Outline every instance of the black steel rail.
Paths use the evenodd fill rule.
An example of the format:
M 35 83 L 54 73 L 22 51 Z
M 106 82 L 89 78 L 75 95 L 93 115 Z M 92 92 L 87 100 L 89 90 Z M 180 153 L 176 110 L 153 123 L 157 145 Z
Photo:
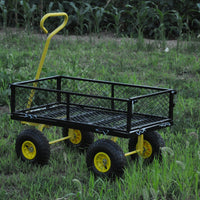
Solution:
M 17 120 L 39 123 L 64 127 L 77 128 L 84 128 L 95 132 L 123 137 L 131 137 L 131 135 L 136 133 L 139 134 L 149 129 L 157 129 L 172 125 L 173 121 L 173 117 L 174 97 L 175 91 L 170 89 L 146 86 L 142 86 L 122 83 L 103 81 L 63 76 L 54 76 L 37 80 L 25 81 L 11 84 L 11 118 Z M 34 91 L 34 97 L 29 108 L 27 105 L 31 91 Z M 38 83 L 34 85 L 34 87 L 32 83 Z

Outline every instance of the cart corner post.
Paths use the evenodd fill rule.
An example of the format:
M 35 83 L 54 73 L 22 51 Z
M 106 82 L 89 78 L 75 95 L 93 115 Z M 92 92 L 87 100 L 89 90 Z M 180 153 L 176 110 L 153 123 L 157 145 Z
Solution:
M 114 84 L 111 84 L 111 97 L 114 98 L 115 95 L 114 90 Z M 115 109 L 114 100 L 115 99 L 112 99 L 111 102 L 111 109 L 114 110 Z
M 134 111 L 133 112 L 134 104 L 136 101 L 137 100 L 130 99 L 128 100 L 127 101 L 127 128 L 126 128 L 128 133 L 129 132 L 131 131 L 131 121 L 132 115 Z
M 10 86 L 11 90 L 11 100 L 10 98 L 11 106 L 11 113 L 14 113 L 15 111 L 15 87 L 12 83 Z
M 170 90 L 169 103 L 169 117 L 173 122 L 173 107 L 175 106 L 174 101 L 174 96 L 176 93 L 175 89 L 174 91 L 173 89 L 171 92 Z
M 131 128 L 131 123 L 132 113 L 132 109 L 133 105 L 131 105 L 135 102 L 132 100 L 128 100 L 127 103 L 127 132 L 130 132 Z
M 57 79 L 57 91 L 58 89 L 57 96 L 57 102 L 60 103 L 61 101 L 61 76 L 59 76 L 55 79 Z

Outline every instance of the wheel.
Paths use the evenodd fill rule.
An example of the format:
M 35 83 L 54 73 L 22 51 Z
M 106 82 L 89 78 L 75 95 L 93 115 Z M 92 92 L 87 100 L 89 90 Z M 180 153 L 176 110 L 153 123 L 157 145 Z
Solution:
M 15 147 L 18 158 L 20 156 L 22 161 L 27 161 L 31 163 L 41 164 L 42 165 L 47 164 L 50 156 L 50 147 L 48 141 L 44 135 L 38 130 L 34 129 L 26 129 L 19 134 L 16 140 L 16 144 Z
M 150 131 L 152 132 L 145 132 L 144 134 L 143 153 L 140 153 L 131 155 L 131 158 L 134 160 L 138 159 L 139 156 L 144 159 L 144 162 L 148 164 L 149 163 L 150 163 L 155 159 L 153 158 L 159 159 L 160 162 L 162 160 L 162 156 L 160 148 L 165 146 L 165 143 L 163 139 L 158 132 L 154 131 Z M 138 136 L 136 135 L 129 140 L 129 150 L 130 152 L 138 149 Z
M 71 147 L 75 147 L 80 149 L 84 149 L 88 147 L 89 147 L 89 145 L 93 143 L 94 139 L 94 134 L 91 132 L 87 132 L 82 130 L 74 129 L 63 128 L 63 137 L 72 136 L 70 139 L 65 140 L 66 145 Z
M 110 140 L 106 139 L 102 139 L 98 140 L 94 143 L 90 145 L 87 152 L 86 159 L 87 166 L 89 170 L 93 172 L 96 176 L 110 177 L 121 176 L 123 175 L 124 169 L 126 163 L 126 159 L 122 150 L 116 143 Z

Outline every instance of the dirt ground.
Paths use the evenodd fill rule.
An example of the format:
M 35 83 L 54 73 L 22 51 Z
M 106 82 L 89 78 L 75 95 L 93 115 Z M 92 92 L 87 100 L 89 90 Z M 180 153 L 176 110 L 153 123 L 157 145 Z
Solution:
M 88 42 L 92 40 L 92 41 L 97 42 L 113 40 L 117 42 L 120 42 L 125 40 L 129 41 L 133 41 L 137 42 L 137 39 L 125 37 L 116 37 L 115 34 L 107 32 L 103 32 L 99 34 L 84 35 L 80 36 L 81 35 L 70 35 L 66 36 L 60 35 L 59 34 L 54 36 L 53 38 L 59 40 L 67 40 L 71 41 L 76 40 L 88 41 Z M 22 29 L 12 28 L 8 28 L 5 30 L 1 30 L 0 28 L 0 36 L 2 36 L 8 34 L 27 34 L 27 32 Z M 166 47 L 171 48 L 175 47 L 177 44 L 177 40 L 166 40 Z M 41 33 L 38 33 L 34 32 L 28 34 L 36 36 L 45 40 L 47 36 L 41 31 Z M 151 44 L 157 42 L 159 46 L 160 41 L 158 40 L 148 39 L 144 39 L 144 42 L 147 44 Z
M 5 105 L 0 105 L 0 114 L 7 113 L 9 113 L 9 106 Z

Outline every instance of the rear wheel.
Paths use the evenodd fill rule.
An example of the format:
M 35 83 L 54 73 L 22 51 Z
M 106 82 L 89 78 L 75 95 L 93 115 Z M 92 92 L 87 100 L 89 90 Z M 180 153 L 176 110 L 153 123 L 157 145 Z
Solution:
M 139 151 L 139 153 L 131 155 L 131 158 L 134 160 L 138 159 L 138 157 L 139 157 L 143 158 L 145 163 L 151 163 L 155 158 L 160 160 L 161 162 L 162 158 L 161 150 L 160 148 L 165 146 L 164 140 L 163 139 L 158 132 L 154 131 L 150 131 L 152 132 L 145 132 L 144 134 L 143 151 L 141 154 Z M 138 140 L 138 136 L 136 135 L 129 140 L 129 152 L 134 151 L 139 149 Z
M 106 139 L 100 139 L 102 140 L 98 140 L 89 147 L 87 152 L 86 161 L 88 169 L 94 173 L 95 175 L 100 176 L 108 177 L 121 176 L 123 175 L 124 169 L 126 163 L 126 159 L 122 150 L 116 143 L 110 140 Z
M 43 164 L 47 164 L 50 156 L 50 147 L 48 141 L 44 135 L 38 130 L 34 129 L 26 129 L 19 134 L 17 138 L 15 147 L 16 151 L 18 157 L 20 157 L 22 161 L 27 161 L 31 163 Z
M 94 134 L 91 132 L 87 132 L 82 130 L 74 129 L 63 128 L 63 137 L 71 136 L 71 138 L 66 140 L 65 141 L 66 145 L 72 147 L 81 148 L 79 149 L 84 149 L 88 147 L 89 147 L 89 145 L 93 143 L 94 139 Z

